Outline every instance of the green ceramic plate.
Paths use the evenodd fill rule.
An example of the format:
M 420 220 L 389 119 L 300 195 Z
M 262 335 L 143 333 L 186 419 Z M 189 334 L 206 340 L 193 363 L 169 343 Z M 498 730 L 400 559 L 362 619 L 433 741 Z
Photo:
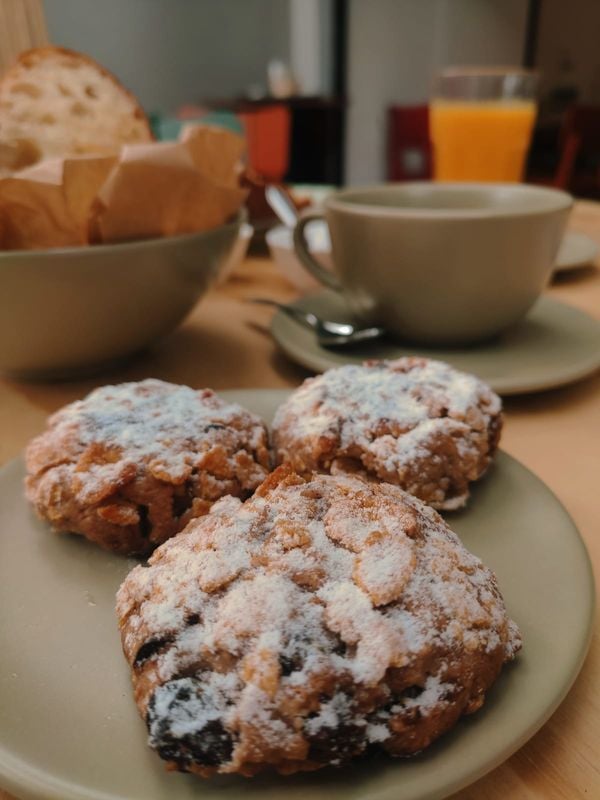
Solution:
M 504 395 L 543 391 L 580 380 L 600 368 L 600 323 L 582 311 L 545 296 L 539 299 L 524 321 L 497 339 L 472 347 L 440 349 L 403 345 L 392 341 L 378 340 L 358 347 L 331 349 L 320 347 L 311 331 L 278 310 L 273 317 L 271 331 L 278 345 L 292 360 L 313 371 L 319 372 L 348 363 L 359 363 L 368 358 L 396 358 L 418 354 L 448 362 L 457 369 L 472 373 L 483 379 L 498 393 Z M 341 295 L 329 290 L 301 298 L 294 305 L 328 319 L 346 321 L 352 318 Z
M 501 453 L 488 476 L 475 487 L 468 510 L 448 516 L 451 525 L 465 541 L 497 574 L 510 613 L 520 624 L 526 644 L 516 663 L 504 671 L 480 712 L 466 719 L 421 756 L 400 761 L 382 757 L 339 770 L 328 770 L 297 777 L 223 778 L 208 781 L 165 771 L 159 758 L 146 747 L 146 731 L 132 700 L 128 667 L 122 655 L 114 612 L 114 592 L 134 562 L 101 551 L 79 537 L 55 536 L 35 518 L 22 496 L 23 464 L 19 459 L 0 471 L 0 784 L 20 797 L 53 800 L 360 800 L 421 800 L 444 797 L 470 783 L 505 760 L 545 722 L 564 697 L 580 669 L 589 641 L 594 601 L 594 586 L 587 552 L 569 516 L 545 485 L 512 458 Z M 259 390 L 225 393 L 269 419 L 286 392 Z

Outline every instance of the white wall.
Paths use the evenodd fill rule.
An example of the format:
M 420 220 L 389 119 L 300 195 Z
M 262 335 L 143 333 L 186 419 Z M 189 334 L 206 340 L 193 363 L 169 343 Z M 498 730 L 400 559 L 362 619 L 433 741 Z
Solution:
M 302 91 L 306 94 L 319 94 L 322 74 L 321 11 L 322 0 L 289 0 L 290 14 L 290 65 Z
M 427 101 L 431 80 L 437 69 L 451 65 L 520 65 L 523 52 L 528 0 L 350 0 L 348 56 L 348 88 L 349 100 L 346 151 L 346 183 L 361 184 L 380 181 L 385 178 L 386 109 L 390 104 L 419 104 Z
M 45 0 L 44 4 L 51 43 L 85 51 L 116 74 L 139 98 L 147 110 L 173 110 L 180 104 L 210 98 L 240 96 L 250 84 L 266 84 L 266 66 L 271 57 L 289 61 L 289 4 L 283 0 Z
M 568 4 L 563 0 L 544 0 L 541 9 L 537 51 L 537 66 L 541 72 L 543 93 L 558 86 L 575 85 L 580 89 L 580 102 L 596 104 L 600 104 L 600 2 L 596 0 L 569 0 Z
M 436 34 L 435 67 L 441 67 L 455 65 L 506 65 L 521 66 L 523 57 L 529 0 L 436 0 L 434 14 Z

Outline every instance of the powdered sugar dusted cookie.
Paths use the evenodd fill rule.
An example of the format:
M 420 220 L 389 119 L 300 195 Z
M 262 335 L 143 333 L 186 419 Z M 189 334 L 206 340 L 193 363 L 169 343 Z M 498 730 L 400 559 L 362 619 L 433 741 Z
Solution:
M 263 421 L 236 404 L 227 403 L 210 390 L 198 390 L 154 380 L 98 388 L 84 399 L 63 408 L 49 418 L 47 430 L 31 442 L 26 451 L 26 494 L 40 516 L 49 521 L 56 530 L 79 533 L 103 547 L 123 554 L 143 554 L 181 530 L 191 518 L 206 513 L 214 501 L 227 494 L 248 497 L 269 472 L 268 435 Z
M 494 575 L 464 547 L 435 511 L 395 486 L 346 475 L 318 475 L 306 480 L 282 466 L 245 503 L 226 497 L 154 553 L 146 566 L 137 566 L 123 582 L 116 600 L 124 652 L 132 668 L 135 698 L 150 735 L 149 743 L 172 768 L 208 777 L 216 772 L 251 775 L 270 767 L 284 774 L 342 764 L 374 745 L 395 756 L 416 753 L 454 725 L 460 715 L 478 710 L 505 662 L 511 660 L 521 645 L 518 629 L 508 618 Z
M 273 425 L 273 443 L 278 463 L 288 463 L 298 472 L 323 471 L 363 471 L 369 476 L 398 485 L 437 509 L 454 509 L 464 505 L 469 495 L 469 482 L 476 480 L 485 472 L 497 447 L 502 423 L 500 399 L 488 386 L 473 376 L 458 371 L 444 363 L 422 358 L 403 358 L 393 361 L 369 361 L 360 366 L 344 366 L 305 381 L 278 410 Z

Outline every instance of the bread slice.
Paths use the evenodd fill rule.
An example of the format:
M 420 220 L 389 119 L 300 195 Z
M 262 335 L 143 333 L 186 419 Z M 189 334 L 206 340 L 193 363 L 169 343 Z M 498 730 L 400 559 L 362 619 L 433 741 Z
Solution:
M 47 46 L 23 52 L 13 67 L 8 70 L 0 82 L 0 168 L 15 170 L 47 158 L 87 154 L 105 155 L 117 152 L 122 144 L 147 142 L 153 139 L 147 118 L 137 100 L 114 76 L 88 56 L 59 47 Z

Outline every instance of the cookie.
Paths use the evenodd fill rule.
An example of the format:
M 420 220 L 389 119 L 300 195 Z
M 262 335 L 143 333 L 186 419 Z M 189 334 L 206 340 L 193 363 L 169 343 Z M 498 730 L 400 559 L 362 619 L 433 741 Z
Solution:
M 122 554 L 145 554 L 182 529 L 192 518 L 206 513 L 214 502 L 226 494 L 247 498 L 268 474 L 270 463 L 268 435 L 264 422 L 238 405 L 225 402 L 209 389 L 198 390 L 154 380 L 98 388 L 84 399 L 62 408 L 49 419 L 46 431 L 32 441 L 26 450 L 26 494 L 41 518 L 50 522 L 56 530 L 80 534 L 104 548 Z
M 269 768 L 285 774 L 343 764 L 375 747 L 398 757 L 421 751 L 456 723 L 460 716 L 478 710 L 505 662 L 512 660 L 522 643 L 517 626 L 509 619 L 494 575 L 462 545 L 437 512 L 397 487 L 352 476 L 316 474 L 306 479 L 280 466 L 245 503 L 229 496 L 215 504 L 208 515 L 192 521 L 183 532 L 156 550 L 146 565 L 134 567 L 117 592 L 117 610 L 124 652 L 132 670 L 135 699 L 149 732 L 149 742 L 170 768 L 208 777 L 218 772 L 252 775 Z
M 502 423 L 500 399 L 487 385 L 473 376 L 457 371 L 445 363 L 421 358 L 403 358 L 392 361 L 369 361 L 360 366 L 344 366 L 305 381 L 278 410 L 273 425 L 273 442 L 277 463 L 289 463 L 296 471 L 364 471 L 368 476 L 398 485 L 437 509 L 455 509 L 464 505 L 469 495 L 469 483 L 484 475 L 498 444 Z

